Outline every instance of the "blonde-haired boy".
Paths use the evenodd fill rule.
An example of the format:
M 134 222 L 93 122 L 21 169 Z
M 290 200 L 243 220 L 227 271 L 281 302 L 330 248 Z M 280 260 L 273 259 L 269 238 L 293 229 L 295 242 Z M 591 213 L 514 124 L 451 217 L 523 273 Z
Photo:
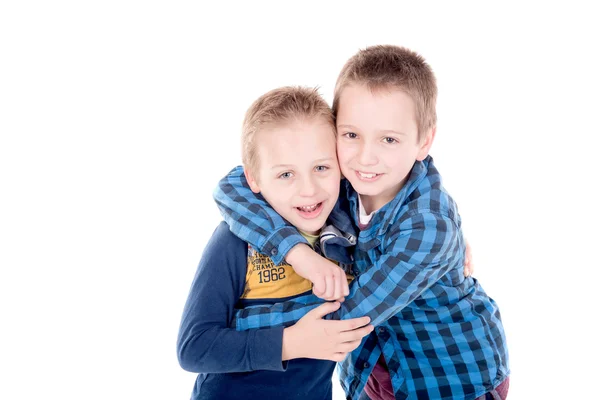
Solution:
M 415 52 L 396 46 L 374 46 L 360 51 L 346 63 L 337 81 L 333 106 L 336 119 L 338 160 L 345 179 L 340 195 L 340 200 L 330 217 L 345 235 L 337 240 L 351 242 L 358 237 L 354 258 L 358 276 L 350 286 L 350 292 L 336 315 L 342 319 L 368 315 L 377 329 L 340 365 L 341 382 L 348 399 L 448 399 L 505 398 L 509 380 L 508 356 L 503 328 L 498 307 L 474 278 L 463 276 L 465 247 L 457 205 L 442 186 L 441 177 L 428 153 L 436 133 L 436 81 L 430 66 Z M 214 196 L 233 232 L 263 250 L 277 255 L 276 262 L 285 259 L 305 276 L 313 276 L 315 269 L 332 268 L 329 262 L 308 252 L 302 237 L 287 226 L 269 218 L 273 213 L 267 205 L 256 200 L 237 178 L 240 169 L 232 171 L 221 183 Z M 319 302 L 292 302 L 238 312 L 235 325 L 240 329 L 287 325 Z M 245 235 L 243 227 L 245 220 L 268 231 L 268 235 Z M 235 203 L 227 194 L 234 191 L 236 195 Z M 352 216 L 344 222 L 345 212 Z
M 359 345 L 362 337 L 373 331 L 368 316 L 347 321 L 327 321 L 322 318 L 339 308 L 339 303 L 328 303 L 309 312 L 293 326 L 239 332 L 229 326 L 237 310 L 305 297 L 312 292 L 311 282 L 297 274 L 290 265 L 275 263 L 232 234 L 223 221 L 216 229 L 203 254 L 186 303 L 178 337 L 177 349 L 180 365 L 186 370 L 199 373 L 191 399 L 332 399 L 331 379 L 335 363 Z M 338 198 L 340 175 L 335 151 L 335 129 L 331 109 L 315 90 L 298 87 L 283 87 L 261 96 L 249 109 L 245 118 L 242 136 L 243 159 L 246 166 L 245 172 L 253 189 L 300 232 L 316 251 L 340 262 L 348 262 L 348 254 L 326 240 L 319 241 L 319 234 Z

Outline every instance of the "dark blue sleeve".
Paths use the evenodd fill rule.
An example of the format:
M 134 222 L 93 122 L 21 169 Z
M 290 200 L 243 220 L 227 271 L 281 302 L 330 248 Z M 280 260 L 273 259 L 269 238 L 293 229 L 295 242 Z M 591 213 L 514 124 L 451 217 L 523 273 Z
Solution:
M 241 332 L 229 327 L 230 323 L 235 317 L 235 305 L 245 288 L 247 244 L 231 233 L 223 221 L 215 231 L 205 249 L 198 267 L 183 313 L 177 341 L 177 352 L 180 366 L 187 371 L 201 373 L 218 373 L 241 372 L 256 370 L 285 371 L 285 363 L 281 362 L 282 350 L 283 328 L 258 329 Z

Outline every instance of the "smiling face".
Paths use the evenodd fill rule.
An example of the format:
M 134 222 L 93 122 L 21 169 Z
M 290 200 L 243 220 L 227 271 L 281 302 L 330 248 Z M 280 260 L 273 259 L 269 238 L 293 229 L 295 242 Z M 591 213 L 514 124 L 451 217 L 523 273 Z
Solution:
M 321 118 L 303 119 L 262 127 L 256 137 L 258 165 L 253 172 L 245 168 L 246 176 L 252 190 L 256 193 L 260 192 L 276 212 L 301 231 L 316 235 L 324 225 L 338 198 L 340 182 L 340 173 L 336 156 L 336 144 L 331 123 Z
M 351 84 L 342 89 L 340 96 L 337 118 L 337 150 L 341 171 L 359 195 L 368 214 L 375 211 L 392 200 L 404 185 L 415 162 L 423 160 L 427 155 L 431 146 L 435 131 L 434 127 L 422 134 L 420 140 L 415 114 L 414 102 L 406 93 L 398 89 L 381 89 L 373 92 L 364 84 Z

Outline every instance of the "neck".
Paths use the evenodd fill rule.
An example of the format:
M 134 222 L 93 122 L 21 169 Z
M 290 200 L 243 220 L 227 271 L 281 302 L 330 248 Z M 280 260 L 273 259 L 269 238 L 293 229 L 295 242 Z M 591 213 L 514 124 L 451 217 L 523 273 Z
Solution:
M 366 213 L 368 215 L 380 209 L 385 205 L 394 199 L 400 191 L 404 185 L 406 179 L 397 185 L 393 187 L 388 190 L 377 195 L 365 195 L 359 194 L 362 203 Z
M 299 232 L 304 235 L 313 236 L 319 236 L 321 231 L 322 230 L 315 231 L 311 231 L 311 232 L 298 229 Z

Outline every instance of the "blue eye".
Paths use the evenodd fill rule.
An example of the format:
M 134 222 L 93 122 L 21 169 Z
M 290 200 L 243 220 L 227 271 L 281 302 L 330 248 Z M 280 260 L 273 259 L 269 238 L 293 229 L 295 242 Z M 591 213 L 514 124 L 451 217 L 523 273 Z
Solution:
M 281 179 L 285 179 L 284 180 L 288 179 L 292 177 L 292 173 L 290 172 L 285 172 L 279 175 L 280 180 Z
M 320 165 L 321 166 L 316 166 L 315 169 L 317 172 L 324 172 L 328 170 L 329 168 L 328 166 Z

